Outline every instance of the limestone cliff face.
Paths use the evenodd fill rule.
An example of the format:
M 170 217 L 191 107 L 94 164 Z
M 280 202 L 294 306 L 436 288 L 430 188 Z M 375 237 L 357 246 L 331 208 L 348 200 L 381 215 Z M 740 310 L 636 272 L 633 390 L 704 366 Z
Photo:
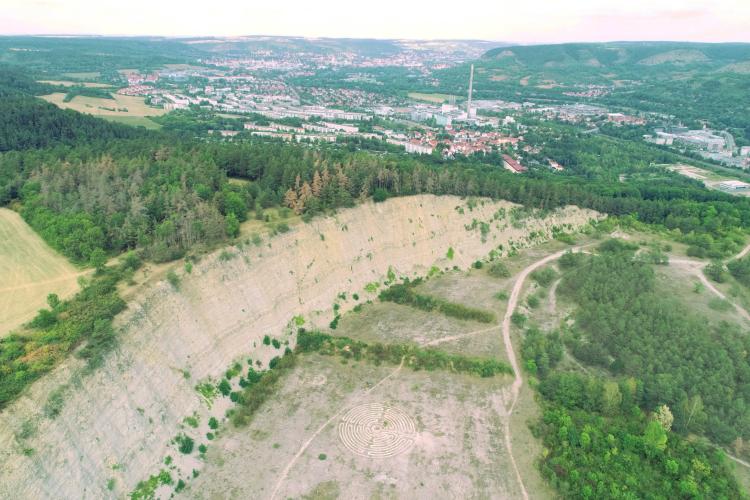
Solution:
M 0 498 L 100 498 L 121 496 L 156 470 L 167 453 L 170 440 L 178 433 L 179 423 L 203 405 L 194 385 L 204 377 L 218 378 L 234 359 L 251 356 L 265 334 L 279 335 L 294 315 L 301 315 L 311 324 L 326 325 L 332 317 L 332 306 L 339 292 L 358 293 L 365 300 L 375 296 L 363 290 L 368 283 L 382 280 L 390 268 L 399 276 L 423 275 L 432 266 L 465 268 L 501 245 L 528 246 L 530 233 L 538 233 L 535 242 L 549 238 L 553 226 L 571 225 L 576 228 L 599 216 L 595 212 L 569 207 L 554 212 L 543 219 L 530 218 L 512 225 L 508 218 L 493 219 L 500 209 L 511 210 L 513 203 L 483 200 L 470 211 L 464 199 L 423 195 L 389 200 L 342 211 L 334 217 L 320 218 L 257 245 L 229 249 L 231 259 L 219 252 L 204 257 L 182 281 L 178 291 L 163 281 L 141 292 L 118 319 L 120 345 L 93 374 L 79 376 L 80 362 L 72 359 L 29 389 L 28 393 L 0 414 Z M 63 388 L 65 405 L 54 420 L 44 416 L 43 406 L 52 392 Z M 468 228 L 474 220 L 490 223 L 490 233 Z M 106 489 L 109 478 L 117 478 L 115 492 Z M 452 260 L 447 258 L 448 248 L 454 249 Z

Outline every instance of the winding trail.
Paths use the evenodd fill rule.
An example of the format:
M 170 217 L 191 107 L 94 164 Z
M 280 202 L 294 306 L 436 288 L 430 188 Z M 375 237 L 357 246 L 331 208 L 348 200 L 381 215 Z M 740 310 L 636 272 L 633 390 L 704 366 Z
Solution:
M 739 259 L 743 257 L 749 253 L 750 251 L 750 244 L 749 244 L 744 247 L 742 251 L 741 251 L 733 257 L 727 260 Z
M 669 265 L 675 265 L 686 268 L 696 277 L 700 280 L 703 285 L 714 294 L 720 298 L 727 301 L 734 306 L 735 310 L 746 320 L 750 323 L 750 313 L 735 302 L 729 299 L 709 281 L 702 271 L 703 266 L 705 266 L 704 262 L 687 259 L 669 259 Z M 750 246 L 742 250 L 746 254 L 749 249 L 750 251 Z
M 517 306 L 525 281 L 529 274 L 538 268 L 561 257 L 566 251 L 579 251 L 582 247 L 576 247 L 571 249 L 561 250 L 529 265 L 521 271 L 514 284 L 502 324 L 502 334 L 507 356 L 515 375 L 511 388 L 512 400 L 504 423 L 506 448 L 524 499 L 525 500 L 529 498 L 512 452 L 510 428 L 510 418 L 517 402 L 520 391 L 523 384 L 523 377 L 516 358 L 510 335 L 511 325 L 511 318 Z
M 491 327 L 486 328 L 466 333 L 451 336 L 443 337 L 427 342 L 422 344 L 423 347 L 428 347 L 469 337 L 477 335 L 491 331 L 497 329 L 502 326 L 498 324 Z
M 506 354 L 514 373 L 514 380 L 511 386 L 512 399 L 504 423 L 505 445 L 524 500 L 528 500 L 529 496 L 524 484 L 512 451 L 510 427 L 510 419 L 517 403 L 523 383 L 523 377 L 516 357 L 511 338 L 511 318 L 516 309 L 526 279 L 533 271 L 559 258 L 567 251 L 581 251 L 587 245 L 559 251 L 529 265 L 520 272 L 513 286 L 503 320 L 501 324 L 475 331 L 433 340 L 422 345 L 431 346 L 485 333 L 501 327 Z M 283 469 L 271 494 L 269 500 L 275 499 L 290 470 L 311 444 L 323 431 L 327 427 L 351 405 L 351 400 L 342 407 L 316 430 L 301 446 L 297 452 Z M 710 291 L 719 297 L 726 300 L 726 296 L 709 282 L 702 272 L 701 267 L 705 263 L 686 259 L 670 259 L 670 264 L 688 267 Z M 403 366 L 404 362 L 403 356 L 400 363 L 394 370 L 365 392 L 360 397 L 368 395 L 385 382 L 399 373 Z M 738 305 L 730 301 L 741 315 L 750 322 L 750 314 Z M 746 467 L 750 467 L 749 463 L 725 452 L 728 458 Z M 750 244 L 749 244 L 733 258 L 741 258 L 750 253 Z
M 339 410 L 326 421 L 305 441 L 297 452 L 287 464 L 282 471 L 271 495 L 269 496 L 269 500 L 273 500 L 276 496 L 283 483 L 286 479 L 292 467 L 304 453 L 312 442 L 319 436 L 321 432 L 346 410 L 353 402 L 348 400 Z M 359 399 L 369 394 L 385 382 L 396 375 L 402 369 L 405 359 L 403 356 L 399 365 L 391 372 L 356 399 Z

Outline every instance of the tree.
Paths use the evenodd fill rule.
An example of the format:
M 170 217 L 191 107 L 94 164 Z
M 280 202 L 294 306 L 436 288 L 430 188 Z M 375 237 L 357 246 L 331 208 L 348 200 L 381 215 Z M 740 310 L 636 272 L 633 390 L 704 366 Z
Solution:
M 602 412 L 607 415 L 614 415 L 618 413 L 623 399 L 618 383 L 613 381 L 608 381 L 604 383 L 604 387 L 602 403 Z
M 655 420 L 651 420 L 646 426 L 643 437 L 646 448 L 651 453 L 660 452 L 664 451 L 667 445 L 667 434 L 665 430 L 659 422 Z
M 89 259 L 89 263 L 95 268 L 97 273 L 101 273 L 103 271 L 107 261 L 107 256 L 103 249 L 99 248 L 95 248 L 91 253 Z
M 47 302 L 50 308 L 54 311 L 60 304 L 60 300 L 58 295 L 53 293 L 49 293 L 47 297 Z
M 660 423 L 663 429 L 668 432 L 671 430 L 674 418 L 672 413 L 667 405 L 660 405 L 654 415 L 655 420 Z
M 290 208 L 297 214 L 301 213 L 299 206 L 299 201 L 298 196 L 296 190 L 290 188 L 286 192 L 284 196 L 284 205 Z
M 226 233 L 229 237 L 234 238 L 239 236 L 240 228 L 240 223 L 237 217 L 234 213 L 229 213 L 226 218 L 225 223 L 226 229 Z

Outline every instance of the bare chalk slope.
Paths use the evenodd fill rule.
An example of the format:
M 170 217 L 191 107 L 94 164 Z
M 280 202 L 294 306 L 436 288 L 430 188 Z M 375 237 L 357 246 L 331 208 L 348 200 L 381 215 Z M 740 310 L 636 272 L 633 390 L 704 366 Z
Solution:
M 233 360 L 250 356 L 265 334 L 279 335 L 295 314 L 304 316 L 308 325 L 325 325 L 332 319 L 332 306 L 339 292 L 358 293 L 364 301 L 375 296 L 363 290 L 368 283 L 382 280 L 390 270 L 398 276 L 424 274 L 432 266 L 465 268 L 501 245 L 525 246 L 550 238 L 552 226 L 580 226 L 599 216 L 594 212 L 568 207 L 549 214 L 544 219 L 530 218 L 512 224 L 507 216 L 497 221 L 494 217 L 502 208 L 507 213 L 515 205 L 505 202 L 480 201 L 471 211 L 464 199 L 423 195 L 367 204 L 340 212 L 337 216 L 317 219 L 258 245 L 231 249 L 204 257 L 182 281 L 178 291 L 163 281 L 140 292 L 118 319 L 120 345 L 92 375 L 80 376 L 80 362 L 72 359 L 30 388 L 27 394 L 0 414 L 0 498 L 103 498 L 121 496 L 158 469 L 168 450 L 168 442 L 179 433 L 179 423 L 203 405 L 194 385 L 206 377 L 219 378 Z M 63 393 L 64 406 L 55 418 L 48 417 L 43 408 L 53 390 Z M 473 221 L 490 222 L 490 232 L 472 229 Z M 107 490 L 108 479 L 115 478 L 115 491 Z

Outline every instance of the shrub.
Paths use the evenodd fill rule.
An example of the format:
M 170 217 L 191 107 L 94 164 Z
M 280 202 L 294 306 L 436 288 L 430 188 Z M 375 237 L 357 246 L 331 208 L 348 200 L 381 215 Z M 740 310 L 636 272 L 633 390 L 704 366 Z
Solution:
M 194 446 L 194 440 L 188 436 L 181 434 L 175 438 L 175 442 L 177 443 L 179 451 L 184 454 L 188 454 L 192 453 Z
M 718 283 L 723 283 L 727 281 L 728 275 L 725 269 L 723 264 L 719 261 L 715 261 L 705 266 L 703 270 L 704 274 L 712 280 Z
M 376 188 L 373 193 L 373 201 L 376 203 L 382 202 L 386 200 L 387 199 L 389 194 L 388 191 L 382 188 Z
M 271 339 L 269 335 L 265 335 L 263 339 L 263 344 L 267 346 L 271 344 Z
M 234 213 L 229 213 L 225 219 L 225 229 L 227 234 L 230 238 L 234 238 L 239 236 L 240 230 L 240 223 L 237 217 Z
M 540 305 L 540 301 L 538 297 L 536 295 L 532 295 L 528 297 L 527 301 L 527 305 L 531 308 L 536 308 Z
M 536 270 L 531 273 L 531 278 L 542 287 L 547 287 L 554 281 L 557 276 L 555 270 L 549 267 L 544 268 Z
M 566 269 L 577 267 L 583 263 L 586 258 L 585 254 L 579 252 L 574 254 L 572 251 L 566 251 L 560 258 L 558 262 L 561 268 Z
M 237 256 L 233 253 L 225 249 L 226 250 L 222 250 L 218 257 L 221 262 L 225 262 L 230 260 Z
M 472 265 L 473 268 L 476 269 L 482 269 L 483 267 L 483 262 L 479 260 L 476 260 Z
M 120 266 L 124 269 L 132 270 L 132 271 L 136 270 L 141 267 L 142 262 L 141 257 L 134 251 L 129 251 L 122 256 L 120 260 Z
M 274 338 L 273 340 L 272 338 L 272 344 L 274 348 L 279 349 L 281 346 L 281 344 L 279 340 Z
M 180 277 L 174 272 L 175 271 L 171 269 L 167 272 L 166 277 L 166 279 L 175 290 L 178 290 L 180 285 Z
M 524 315 L 520 313 L 516 312 L 514 312 L 511 317 L 511 319 L 512 323 L 518 327 L 523 327 L 527 319 L 528 318 Z
M 732 261 L 728 263 L 727 267 L 729 271 L 735 279 L 741 283 L 746 286 L 750 286 L 750 257 L 745 257 L 747 258 L 737 259 Z
M 420 278 L 412 281 L 407 280 L 402 284 L 395 284 L 380 293 L 379 298 L 383 301 L 387 301 L 405 305 L 409 305 L 425 311 L 431 311 L 436 310 L 448 316 L 464 319 L 473 320 L 486 323 L 490 323 L 496 320 L 495 316 L 492 312 L 465 306 L 461 304 L 451 302 L 435 297 L 415 293 L 412 289 L 423 281 Z
M 210 429 L 215 430 L 218 428 L 219 424 L 218 420 L 214 417 L 210 417 L 208 423 Z
M 231 393 L 231 386 L 229 382 L 225 379 L 222 379 L 220 383 L 219 383 L 217 387 L 219 391 L 222 395 L 226 397 L 227 396 Z
M 484 377 L 491 377 L 498 373 L 512 373 L 511 368 L 506 364 L 497 360 L 477 358 L 451 354 L 433 349 L 424 349 L 412 344 L 384 344 L 376 343 L 370 344 L 344 337 L 336 337 L 320 332 L 309 332 L 301 328 L 298 333 L 296 352 L 318 352 L 324 355 L 337 355 L 347 359 L 352 358 L 356 360 L 363 359 L 371 360 L 377 364 L 385 361 L 394 364 L 399 364 L 403 358 L 407 365 L 415 370 L 428 370 L 443 369 L 472 374 Z
M 489 275 L 496 278 L 506 278 L 512 276 L 506 265 L 502 262 L 495 262 L 489 267 L 488 272 Z
M 283 222 L 276 224 L 276 231 L 279 233 L 284 233 L 289 232 L 290 228 L 287 223 Z
M 322 453 L 318 455 L 318 459 L 322 461 L 326 460 L 327 459 L 327 455 L 324 453 Z

